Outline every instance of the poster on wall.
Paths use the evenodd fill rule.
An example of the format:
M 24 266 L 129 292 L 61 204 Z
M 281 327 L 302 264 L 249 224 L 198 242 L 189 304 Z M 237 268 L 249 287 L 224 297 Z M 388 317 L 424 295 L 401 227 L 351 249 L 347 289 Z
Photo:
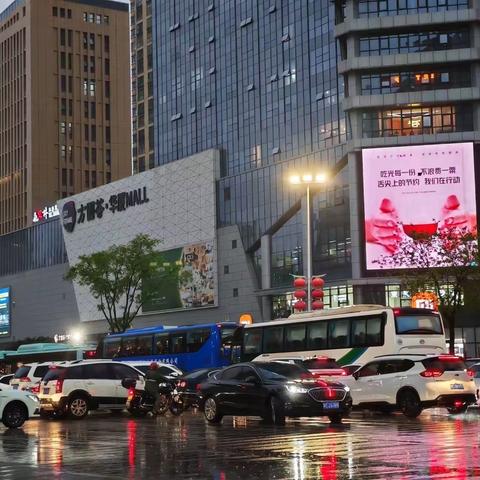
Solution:
M 159 253 L 159 262 L 178 266 L 173 272 L 162 271 L 154 278 L 144 283 L 143 288 L 151 292 L 150 299 L 143 305 L 142 312 L 152 312 L 170 310 L 191 309 L 215 306 L 215 276 L 213 242 L 204 242 Z
M 10 335 L 10 287 L 5 288 L 0 288 L 0 335 Z
M 420 236 L 428 238 L 440 232 L 455 230 L 475 234 L 477 229 L 474 159 L 473 143 L 460 143 L 365 149 L 362 153 L 363 167 L 364 214 L 366 261 L 366 270 L 376 270 L 384 268 L 395 269 L 409 268 L 407 256 L 398 255 L 399 249 L 406 249 Z

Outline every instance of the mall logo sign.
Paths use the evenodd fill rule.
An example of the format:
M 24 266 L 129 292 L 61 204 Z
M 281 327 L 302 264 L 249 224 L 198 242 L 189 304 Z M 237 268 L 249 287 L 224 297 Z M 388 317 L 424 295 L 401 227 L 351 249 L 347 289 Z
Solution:
M 66 232 L 71 233 L 74 231 L 76 225 L 84 223 L 85 221 L 90 222 L 99 219 L 103 219 L 105 214 L 113 214 L 124 211 L 131 207 L 150 202 L 147 193 L 147 187 L 145 187 L 129 191 L 111 195 L 107 203 L 102 197 L 86 203 L 81 203 L 78 207 L 74 200 L 65 202 L 62 211 L 62 220 L 63 226 Z

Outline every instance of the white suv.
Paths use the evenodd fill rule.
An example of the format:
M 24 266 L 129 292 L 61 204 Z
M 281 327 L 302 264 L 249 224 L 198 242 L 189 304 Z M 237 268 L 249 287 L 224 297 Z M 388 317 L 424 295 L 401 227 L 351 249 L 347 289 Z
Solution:
M 40 403 L 40 414 L 44 417 L 60 417 L 68 413 L 74 419 L 84 418 L 90 410 L 102 408 L 119 411 L 124 410 L 128 392 L 121 384 L 123 378 L 136 378 L 143 384 L 143 376 L 142 372 L 131 366 L 121 362 L 100 360 L 96 361 L 87 360 L 85 361 L 74 361 L 67 364 L 50 368 L 41 383 L 39 395 Z
M 475 400 L 475 387 L 473 379 L 461 357 L 450 355 L 415 355 L 394 355 L 378 357 L 366 364 L 350 376 L 344 377 L 341 381 L 350 387 L 354 407 L 382 411 L 388 411 L 399 410 L 408 417 L 415 418 L 426 408 L 437 407 L 445 407 L 451 413 L 463 413 Z
M 45 362 L 41 363 L 32 363 L 23 365 L 18 368 L 10 382 L 11 387 L 16 390 L 28 390 L 38 384 L 47 372 L 52 364 L 52 362 Z

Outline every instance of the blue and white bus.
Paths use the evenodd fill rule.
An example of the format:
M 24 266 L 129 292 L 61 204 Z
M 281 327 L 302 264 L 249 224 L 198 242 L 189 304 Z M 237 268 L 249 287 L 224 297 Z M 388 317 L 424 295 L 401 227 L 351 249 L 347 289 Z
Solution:
M 240 325 L 233 323 L 216 323 L 174 327 L 160 326 L 129 330 L 121 334 L 110 334 L 103 338 L 97 350 L 97 357 L 102 358 L 114 358 L 120 360 L 127 360 L 154 361 L 172 364 L 187 372 L 199 368 L 212 368 L 225 366 L 231 364 L 231 345 L 233 336 Z

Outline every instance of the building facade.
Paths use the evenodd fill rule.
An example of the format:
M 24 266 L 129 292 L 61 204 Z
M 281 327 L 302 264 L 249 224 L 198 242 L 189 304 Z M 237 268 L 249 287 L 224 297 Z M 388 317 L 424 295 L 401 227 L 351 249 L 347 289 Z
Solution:
M 130 141 L 130 125 L 128 31 L 128 6 L 111 1 L 69 0 L 16 0 L 0 16 L 0 235 L 19 230 L 56 214 L 55 203 L 59 199 L 131 174 Z

